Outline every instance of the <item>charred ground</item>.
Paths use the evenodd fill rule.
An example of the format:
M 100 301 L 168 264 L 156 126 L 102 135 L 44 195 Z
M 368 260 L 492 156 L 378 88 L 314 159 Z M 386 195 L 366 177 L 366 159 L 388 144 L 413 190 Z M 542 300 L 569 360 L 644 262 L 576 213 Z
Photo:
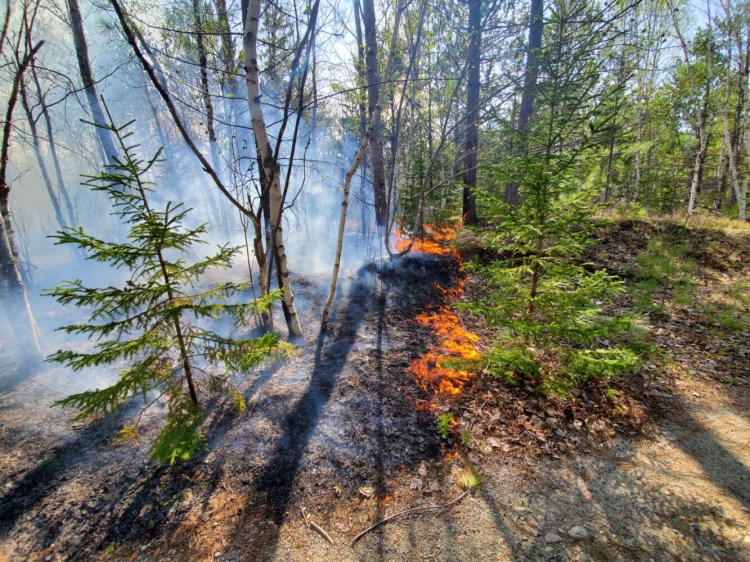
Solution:
M 309 339 L 296 359 L 248 377 L 241 387 L 249 409 L 237 420 L 228 402 L 208 404 L 209 453 L 186 464 L 161 468 L 146 460 L 148 439 L 158 430 L 158 410 L 143 420 L 143 440 L 113 446 L 116 430 L 139 410 L 136 402 L 119 416 L 82 428 L 69 423 L 66 413 L 48 406 L 69 388 L 62 372 L 48 371 L 16 385 L 2 396 L 0 530 L 3 550 L 13 559 L 178 559 L 267 560 L 502 559 L 565 560 L 575 559 L 750 560 L 750 461 L 742 444 L 748 437 L 748 329 L 719 327 L 701 303 L 747 279 L 750 248 L 748 237 L 709 229 L 685 229 L 672 222 L 618 221 L 602 227 L 586 261 L 633 282 L 639 255 L 656 235 L 690 245 L 690 255 L 699 263 L 697 297 L 691 305 L 673 306 L 649 318 L 649 331 L 659 352 L 637 372 L 619 379 L 586 385 L 567 399 L 547 398 L 526 385 L 512 386 L 482 375 L 473 379 L 458 398 L 429 396 L 416 385 L 409 367 L 436 339 L 415 317 L 445 300 L 445 290 L 466 276 L 452 256 L 410 255 L 394 262 L 367 266 L 349 279 L 327 333 Z M 482 488 L 452 510 L 404 520 L 378 529 L 350 548 L 347 541 L 368 525 L 402 508 L 442 503 L 459 496 L 458 476 L 469 465 L 482 476 Z M 308 304 L 323 300 L 319 281 L 301 278 L 296 293 Z M 448 440 L 438 437 L 434 420 L 449 411 L 458 422 Z M 301 509 L 335 538 L 333 547 L 305 525 Z M 486 338 L 492 334 L 477 318 L 461 316 L 468 328 Z M 584 525 L 591 535 L 584 541 L 570 539 L 566 532 L 571 525 Z M 613 312 L 630 310 L 633 300 L 628 294 L 607 305 Z M 464 299 L 485 289 L 473 278 L 467 279 Z M 316 325 L 318 308 L 313 303 L 306 310 L 308 325 Z M 483 251 L 463 240 L 465 259 Z

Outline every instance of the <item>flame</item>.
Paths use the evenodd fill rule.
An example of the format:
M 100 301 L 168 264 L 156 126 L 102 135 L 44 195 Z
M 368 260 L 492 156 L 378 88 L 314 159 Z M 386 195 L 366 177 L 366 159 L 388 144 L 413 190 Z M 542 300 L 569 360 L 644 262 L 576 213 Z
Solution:
M 434 225 L 425 225 L 423 228 L 425 236 L 417 239 L 416 237 L 410 250 L 415 252 L 434 255 L 453 255 L 458 259 L 458 253 L 454 248 L 446 243 L 454 239 L 457 227 L 442 227 Z M 398 252 L 404 251 L 410 244 L 411 238 L 405 234 L 403 230 L 399 227 L 396 231 L 396 238 L 395 247 Z
M 463 275 L 454 287 L 444 287 L 439 284 L 434 284 L 441 294 L 441 303 L 432 310 L 420 313 L 415 319 L 420 325 L 432 329 L 438 342 L 430 347 L 426 353 L 411 363 L 410 368 L 420 388 L 427 392 L 431 391 L 438 395 L 456 396 L 460 394 L 464 386 L 473 376 L 472 372 L 451 367 L 445 364 L 455 360 L 471 361 L 480 359 L 480 354 L 476 346 L 478 336 L 467 330 L 456 313 L 451 308 L 451 303 L 459 298 L 463 292 L 466 279 Z M 435 255 L 452 255 L 459 263 L 459 269 L 463 274 L 463 267 L 458 253 L 452 246 L 445 244 L 455 237 L 456 228 L 438 228 L 427 224 L 424 229 L 426 234 L 425 238 L 415 240 L 411 251 Z M 409 240 L 399 231 L 396 247 L 402 250 L 408 246 Z

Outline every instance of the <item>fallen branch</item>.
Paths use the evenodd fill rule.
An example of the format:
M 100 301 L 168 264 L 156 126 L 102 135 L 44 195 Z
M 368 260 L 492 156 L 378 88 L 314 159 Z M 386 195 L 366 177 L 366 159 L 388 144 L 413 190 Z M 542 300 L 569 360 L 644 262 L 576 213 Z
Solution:
M 308 517 L 303 507 L 301 511 L 305 522 L 308 527 L 314 530 L 318 533 L 332 545 L 336 544 L 327 532 L 321 527 L 312 521 L 308 519 Z
M 440 505 L 435 505 L 423 506 L 409 509 L 399 512 L 377 522 L 357 535 L 350 544 L 351 547 L 363 536 L 379 526 L 397 518 L 401 516 L 417 512 L 443 509 L 447 509 L 458 503 L 468 495 L 470 490 L 466 490 L 457 498 L 447 503 Z

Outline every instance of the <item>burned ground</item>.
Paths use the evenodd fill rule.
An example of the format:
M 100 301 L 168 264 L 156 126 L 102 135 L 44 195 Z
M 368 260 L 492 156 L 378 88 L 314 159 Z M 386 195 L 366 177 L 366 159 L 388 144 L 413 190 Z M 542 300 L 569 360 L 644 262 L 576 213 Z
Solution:
M 316 337 L 310 336 L 298 355 L 286 364 L 269 367 L 240 383 L 249 408 L 243 417 L 235 420 L 230 405 L 219 401 L 208 405 L 206 429 L 211 451 L 187 463 L 160 468 L 147 460 L 147 443 L 158 427 L 161 408 L 146 414 L 141 424 L 143 437 L 139 442 L 113 445 L 119 427 L 138 413 L 141 403 L 135 402 L 120 415 L 81 428 L 69 422 L 66 413 L 50 405 L 67 392 L 66 373 L 52 369 L 5 390 L 1 434 L 3 487 L 0 502 L 0 532 L 6 545 L 20 557 L 32 552 L 55 552 L 80 560 L 119 542 L 153 540 L 180 527 L 195 504 L 207 505 L 217 490 L 230 490 L 252 499 L 234 522 L 243 529 L 258 519 L 277 529 L 299 497 L 315 496 L 317 490 L 349 492 L 363 486 L 373 486 L 377 495 L 385 498 L 393 473 L 441 453 L 432 416 L 413 407 L 422 398 L 405 368 L 419 353 L 420 340 L 411 319 L 438 298 L 435 279 L 448 285 L 457 274 L 457 265 L 447 258 L 408 256 L 380 267 L 368 265 L 344 283 L 346 296 L 336 306 L 330 329 Z M 273 552 L 274 532 L 255 533 L 247 552 Z M 316 282 L 301 283 L 297 293 L 308 302 L 320 301 Z M 307 309 L 308 326 L 317 326 L 317 309 Z
M 346 280 L 327 333 L 310 335 L 297 358 L 248 376 L 241 387 L 249 408 L 238 420 L 227 402 L 208 404 L 206 428 L 211 451 L 189 463 L 160 468 L 147 459 L 149 441 L 159 428 L 159 408 L 145 416 L 141 441 L 112 445 L 118 428 L 138 413 L 138 402 L 120 415 L 83 428 L 69 422 L 67 413 L 50 407 L 51 401 L 71 391 L 71 379 L 58 370 L 47 371 L 4 391 L 0 413 L 0 471 L 4 484 L 0 494 L 0 548 L 10 559 L 195 560 L 700 560 L 750 560 L 750 459 L 746 444 L 750 433 L 747 328 L 720 329 L 700 305 L 676 306 L 649 320 L 649 329 L 660 353 L 637 373 L 601 384 L 589 383 L 567 399 L 546 398 L 524 385 L 512 386 L 482 375 L 467 384 L 460 397 L 427 396 L 414 382 L 409 365 L 436 340 L 415 318 L 447 298 L 440 288 L 452 286 L 464 275 L 454 258 L 418 255 L 364 268 Z M 683 242 L 691 237 L 676 226 L 630 221 L 606 226 L 588 258 L 592 266 L 632 278 L 637 256 L 657 232 Z M 700 264 L 699 301 L 747 279 L 748 241 L 704 231 L 689 250 Z M 467 466 L 479 473 L 483 486 L 454 507 L 398 520 L 374 530 L 351 547 L 349 541 L 368 525 L 402 509 L 448 502 L 462 494 L 457 482 Z M 323 293 L 319 279 L 298 279 L 297 292 L 308 326 L 316 326 Z M 435 415 L 450 411 L 458 422 L 449 440 L 437 437 Z M 486 338 L 492 334 L 477 318 L 462 315 L 467 327 Z M 301 512 L 331 533 L 333 546 L 308 527 Z M 484 289 L 471 277 L 465 285 L 465 299 Z M 574 525 L 587 528 L 588 539 L 574 539 L 567 534 Z M 607 306 L 626 311 L 632 304 L 626 295 Z M 721 269 L 712 267 L 713 246 L 724 252 Z

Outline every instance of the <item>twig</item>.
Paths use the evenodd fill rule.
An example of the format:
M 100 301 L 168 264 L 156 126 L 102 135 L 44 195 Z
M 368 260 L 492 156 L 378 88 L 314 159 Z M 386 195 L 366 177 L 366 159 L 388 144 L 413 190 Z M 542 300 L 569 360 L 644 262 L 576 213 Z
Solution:
M 308 527 L 314 530 L 318 533 L 332 545 L 336 544 L 327 532 L 321 527 L 315 523 L 313 521 L 309 520 L 304 508 L 302 508 L 301 512 L 305 522 Z
M 408 509 L 397 513 L 379 521 L 357 535 L 350 544 L 351 547 L 363 536 L 381 525 L 398 517 L 412 513 L 423 511 L 443 509 L 447 509 L 461 501 L 464 497 L 468 495 L 470 490 L 466 490 L 457 498 L 445 504 L 424 506 Z

